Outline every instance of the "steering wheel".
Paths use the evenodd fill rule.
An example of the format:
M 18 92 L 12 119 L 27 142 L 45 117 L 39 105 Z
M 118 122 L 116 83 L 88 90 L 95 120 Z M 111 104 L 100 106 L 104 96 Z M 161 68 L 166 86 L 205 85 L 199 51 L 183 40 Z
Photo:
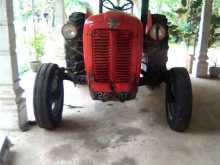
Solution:
M 102 3 L 103 7 L 104 7 L 109 10 L 117 10 L 124 11 L 128 10 L 133 9 L 134 4 L 132 0 L 125 0 L 128 2 L 121 6 L 117 6 L 113 4 L 115 3 L 111 2 L 111 0 L 103 0 Z M 108 2 L 111 6 L 112 7 L 107 6 Z

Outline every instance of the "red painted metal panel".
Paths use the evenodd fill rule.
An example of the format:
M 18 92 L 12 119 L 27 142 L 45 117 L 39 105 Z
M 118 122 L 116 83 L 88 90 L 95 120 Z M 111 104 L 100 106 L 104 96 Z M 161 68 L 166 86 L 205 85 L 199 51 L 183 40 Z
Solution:
M 132 16 L 119 12 L 109 12 L 102 14 L 98 15 L 89 17 L 86 21 L 84 27 L 83 46 L 84 44 L 84 56 L 85 66 L 87 74 L 87 79 L 89 86 L 91 92 L 105 92 L 120 93 L 124 92 L 135 96 L 137 91 L 137 87 L 139 82 L 142 51 L 143 39 L 143 34 L 142 23 L 136 18 Z

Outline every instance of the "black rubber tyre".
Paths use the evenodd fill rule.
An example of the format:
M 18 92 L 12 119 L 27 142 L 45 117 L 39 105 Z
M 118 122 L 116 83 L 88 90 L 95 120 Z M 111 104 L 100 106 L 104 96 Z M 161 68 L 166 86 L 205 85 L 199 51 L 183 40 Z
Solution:
M 49 63 L 47 64 L 43 64 L 40 68 L 36 76 L 34 90 L 33 105 L 34 103 L 34 113 L 36 120 L 37 124 L 41 127 L 47 129 L 52 129 L 57 127 L 60 123 L 62 119 L 63 106 L 64 92 L 63 85 L 63 81 L 60 77 L 60 71 L 58 65 Z
M 188 73 L 186 69 L 184 68 L 172 68 L 168 73 L 168 77 L 166 89 L 166 109 L 167 121 L 171 129 L 176 130 L 174 131 L 182 132 L 187 129 L 189 125 L 191 120 L 192 108 L 192 92 L 191 81 Z

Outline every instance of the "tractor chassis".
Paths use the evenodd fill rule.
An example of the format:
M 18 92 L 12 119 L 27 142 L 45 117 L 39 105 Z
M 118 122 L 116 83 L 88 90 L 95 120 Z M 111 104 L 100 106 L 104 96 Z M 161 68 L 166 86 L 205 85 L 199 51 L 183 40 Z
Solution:
M 86 75 L 84 74 L 75 74 L 71 72 L 69 72 L 70 68 L 66 68 L 62 67 L 58 70 L 60 70 L 60 78 L 63 80 L 67 80 L 73 82 L 75 85 L 80 84 L 78 85 L 83 85 L 87 84 L 86 77 Z M 163 82 L 166 82 L 167 78 L 167 70 L 162 71 L 163 74 L 160 75 L 163 75 L 158 78 L 161 81 L 154 82 L 154 84 L 151 84 L 153 83 L 146 81 L 148 80 L 147 77 L 143 76 L 141 76 L 139 82 L 139 86 L 151 86 L 153 88 Z M 147 73 L 143 70 L 141 70 L 141 73 Z
M 60 78 L 63 80 L 68 80 L 74 83 L 75 84 L 80 84 L 82 85 L 87 84 L 86 79 L 86 75 L 84 74 L 76 74 L 68 71 L 70 70 L 67 68 L 61 67 L 60 70 Z

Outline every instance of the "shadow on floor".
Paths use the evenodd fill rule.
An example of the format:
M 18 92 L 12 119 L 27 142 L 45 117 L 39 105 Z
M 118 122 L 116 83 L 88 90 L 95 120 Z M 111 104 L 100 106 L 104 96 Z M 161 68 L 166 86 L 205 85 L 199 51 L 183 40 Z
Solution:
M 219 102 L 220 94 L 220 81 L 213 81 L 201 79 L 197 79 L 196 81 L 193 81 L 193 99 L 194 97 L 193 104 L 193 111 L 191 124 L 189 129 L 188 132 L 198 134 L 219 134 L 220 132 L 220 100 Z
M 74 113 L 67 114 L 69 116 L 64 117 L 63 121 L 59 128 L 55 131 L 59 133 L 72 132 L 78 133 L 87 131 L 91 132 L 95 131 L 100 128 L 105 127 L 110 130 L 115 123 L 131 123 L 139 120 L 142 120 L 144 124 L 150 127 L 163 127 L 163 129 L 169 129 L 166 122 L 165 107 L 164 84 L 152 91 L 148 90 L 150 89 L 143 88 L 139 91 L 137 99 L 133 101 L 124 103 L 98 103 L 94 108 L 102 110 L 90 113 L 95 113 L 100 114 L 97 120 L 93 114 L 85 116 L 82 114 L 76 117 Z M 220 134 L 220 100 L 219 102 L 220 94 L 220 81 L 215 81 L 196 79 L 197 80 L 192 79 L 193 85 L 193 110 L 191 123 L 189 129 L 186 131 L 191 134 Z M 84 108 L 83 106 L 71 107 L 77 109 Z M 106 124 L 108 121 L 110 125 Z M 106 110 L 105 107 L 109 107 Z

